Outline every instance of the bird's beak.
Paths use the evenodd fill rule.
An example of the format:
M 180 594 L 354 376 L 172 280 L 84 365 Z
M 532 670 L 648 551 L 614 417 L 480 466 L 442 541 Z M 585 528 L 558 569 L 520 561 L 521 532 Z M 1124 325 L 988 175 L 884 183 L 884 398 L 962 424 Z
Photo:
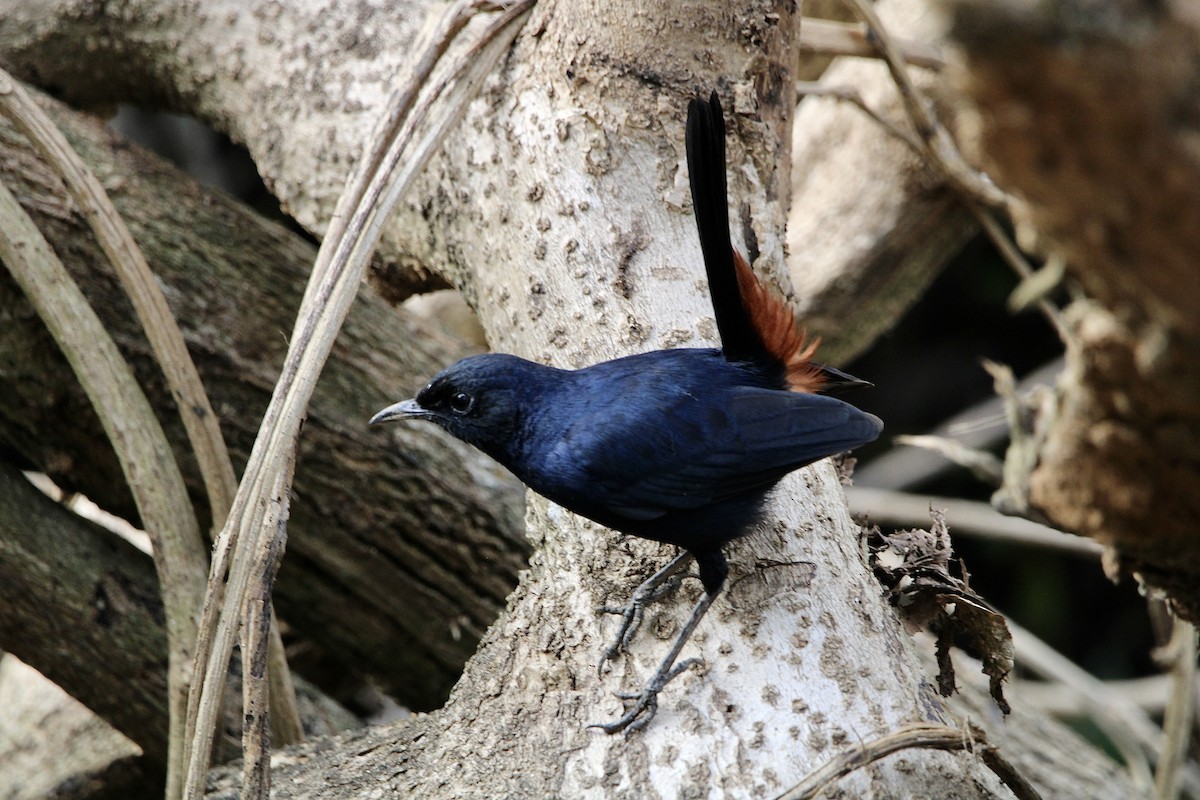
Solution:
M 820 367 L 824 381 L 819 393 L 830 394 L 853 389 L 874 387 L 873 383 L 855 377 L 835 368 L 822 364 Z
M 419 419 L 431 417 L 431 413 L 419 405 L 415 399 L 408 399 L 387 407 L 375 414 L 369 421 L 369 425 L 375 425 L 400 419 Z

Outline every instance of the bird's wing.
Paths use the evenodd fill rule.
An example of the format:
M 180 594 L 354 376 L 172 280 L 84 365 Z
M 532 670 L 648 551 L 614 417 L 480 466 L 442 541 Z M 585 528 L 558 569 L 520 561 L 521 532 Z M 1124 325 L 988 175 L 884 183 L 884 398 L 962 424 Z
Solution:
M 673 511 L 699 508 L 719 500 L 772 484 L 789 471 L 876 439 L 883 424 L 875 417 L 832 397 L 738 386 L 706 398 L 682 397 L 669 408 L 617 411 L 618 419 L 596 420 L 588 435 L 564 437 L 551 455 L 551 469 L 569 471 L 573 485 L 587 486 L 587 502 L 618 516 L 647 521 Z M 606 429 L 620 432 L 605 436 Z

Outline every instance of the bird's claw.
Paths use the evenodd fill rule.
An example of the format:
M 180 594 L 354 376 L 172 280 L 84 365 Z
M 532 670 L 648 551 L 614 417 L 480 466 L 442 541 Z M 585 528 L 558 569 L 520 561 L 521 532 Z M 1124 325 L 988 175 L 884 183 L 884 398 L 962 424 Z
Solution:
M 624 701 L 633 701 L 633 706 L 613 722 L 592 724 L 587 727 L 598 728 L 609 734 L 624 730 L 627 736 L 645 728 L 655 716 L 658 706 L 657 696 L 670 681 L 700 661 L 694 658 L 675 663 L 681 650 L 715 598 L 717 593 L 706 590 L 677 636 L 673 645 L 641 692 L 617 694 Z M 621 629 L 613 643 L 605 652 L 600 664 L 601 676 L 605 663 L 627 646 L 643 617 L 645 604 L 659 599 L 678 588 L 681 578 L 675 574 L 691 555 L 685 551 L 635 590 L 628 605 L 619 612 L 623 618 Z
M 652 720 L 658 711 L 658 695 L 669 682 L 692 667 L 700 663 L 699 658 L 689 658 L 665 671 L 660 669 L 640 692 L 617 692 L 616 696 L 623 701 L 633 701 L 633 705 L 620 718 L 607 723 L 594 723 L 587 726 L 590 728 L 597 728 L 611 735 L 624 730 L 626 737 L 644 729 Z
M 598 609 L 601 613 L 612 614 L 623 618 L 617 633 L 602 655 L 597 670 L 598 676 L 603 676 L 605 665 L 629 647 L 644 618 L 645 607 L 677 591 L 681 585 L 683 576 L 674 574 L 691 556 L 685 551 L 635 589 L 628 602 L 623 606 L 604 605 Z
M 622 622 L 614 638 L 602 654 L 598 668 L 598 675 L 603 675 L 605 666 L 607 662 L 617 657 L 623 650 L 627 649 L 642 622 L 646 604 L 657 600 L 661 595 L 658 591 L 647 597 L 638 589 L 624 607 L 604 606 L 600 608 L 600 612 L 622 616 Z
M 648 688 L 641 693 L 632 693 L 639 701 L 621 717 L 611 722 L 605 723 L 592 723 L 587 727 L 599 729 L 610 735 L 624 731 L 626 738 L 645 728 L 656 714 L 658 705 L 657 692 L 649 694 Z
M 632 621 L 626 616 L 616 637 L 606 648 L 602 654 L 597 669 L 597 677 L 603 677 L 607 663 L 617 657 L 621 651 L 627 648 L 633 632 L 640 626 L 641 618 L 643 613 L 641 609 L 638 609 Z

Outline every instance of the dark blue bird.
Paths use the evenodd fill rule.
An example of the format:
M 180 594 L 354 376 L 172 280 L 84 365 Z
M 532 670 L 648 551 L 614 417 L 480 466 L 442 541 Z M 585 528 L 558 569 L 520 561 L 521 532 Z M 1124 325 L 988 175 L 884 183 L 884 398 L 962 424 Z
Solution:
M 808 464 L 874 440 L 882 430 L 881 420 L 821 391 L 869 384 L 811 360 L 817 345 L 807 343 L 786 306 L 763 287 L 731 243 L 726 196 L 724 119 L 715 92 L 708 102 L 695 98 L 689 106 L 686 143 L 693 204 L 722 348 L 660 350 L 617 359 L 578 370 L 561 370 L 503 354 L 478 355 L 455 363 L 434 377 L 414 398 L 391 406 L 372 417 L 371 424 L 399 419 L 426 419 L 491 456 L 536 492 L 574 512 L 620 532 L 676 545 L 686 552 L 636 590 L 620 632 L 601 664 L 627 646 L 640 621 L 643 605 L 662 595 L 661 585 L 691 556 L 695 556 L 705 593 L 666 659 L 643 691 L 626 697 L 637 702 L 622 718 L 600 727 L 610 732 L 644 727 L 656 711 L 658 691 L 692 662 L 673 665 L 682 646 L 722 586 L 728 570 L 721 546 L 753 530 L 769 490 L 786 474 Z

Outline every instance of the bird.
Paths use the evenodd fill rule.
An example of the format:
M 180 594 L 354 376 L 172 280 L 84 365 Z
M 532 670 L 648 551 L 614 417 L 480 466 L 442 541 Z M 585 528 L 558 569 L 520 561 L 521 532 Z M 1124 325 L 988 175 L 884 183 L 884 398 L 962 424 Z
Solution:
M 492 457 L 532 490 L 560 506 L 618 532 L 677 546 L 682 552 L 635 590 L 628 605 L 611 611 L 623 617 L 617 636 L 600 659 L 600 667 L 630 645 L 646 606 L 679 584 L 678 571 L 694 557 L 703 593 L 666 657 L 640 692 L 618 694 L 630 706 L 618 720 L 593 725 L 609 733 L 638 731 L 654 718 L 662 688 L 696 661 L 675 663 L 685 643 L 723 587 L 729 570 L 722 546 L 756 529 L 769 493 L 785 475 L 813 462 L 872 442 L 882 432 L 882 421 L 829 393 L 870 384 L 813 359 L 819 339 L 810 342 L 785 303 L 763 285 L 732 242 L 728 211 L 724 114 L 715 90 L 707 101 L 696 95 L 688 105 L 685 144 L 692 202 L 721 347 L 654 350 L 575 369 L 560 369 L 502 353 L 479 354 L 456 362 L 435 375 L 414 398 L 388 406 L 371 418 L 370 425 L 399 420 L 425 420 Z

